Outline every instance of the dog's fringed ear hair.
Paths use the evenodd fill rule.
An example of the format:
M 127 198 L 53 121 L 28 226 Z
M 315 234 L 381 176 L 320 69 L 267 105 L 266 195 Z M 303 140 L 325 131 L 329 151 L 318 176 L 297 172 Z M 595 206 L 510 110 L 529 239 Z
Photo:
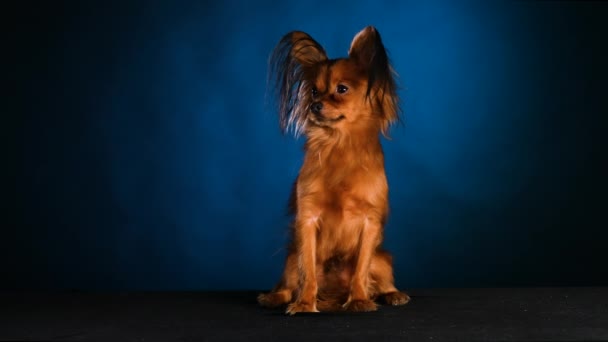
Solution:
M 349 58 L 353 59 L 367 72 L 368 78 L 368 82 L 367 95 L 370 100 L 375 102 L 374 106 L 381 110 L 382 121 L 381 128 L 382 133 L 387 136 L 389 126 L 399 120 L 399 114 L 400 110 L 398 100 L 396 80 L 395 80 L 396 74 L 390 63 L 387 53 L 383 44 L 379 33 L 374 27 L 368 26 L 362 30 L 354 37 L 349 50 Z
M 307 76 L 317 63 L 327 61 L 327 55 L 322 46 L 306 33 L 298 31 L 293 31 L 284 36 L 277 45 L 270 57 L 269 64 L 268 84 L 278 104 L 278 108 L 280 127 L 284 133 L 291 129 L 296 136 L 300 135 L 304 130 L 307 112 L 311 99 L 309 95 L 312 90 L 312 84 L 305 80 L 311 78 Z

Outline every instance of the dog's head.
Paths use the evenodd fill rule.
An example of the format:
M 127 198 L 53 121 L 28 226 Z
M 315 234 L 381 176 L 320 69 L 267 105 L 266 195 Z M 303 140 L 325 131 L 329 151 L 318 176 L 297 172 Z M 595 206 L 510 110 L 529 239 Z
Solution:
M 346 58 L 328 59 L 323 47 L 307 34 L 296 30 L 284 36 L 273 52 L 270 61 L 270 82 L 277 93 L 278 107 L 281 127 L 284 132 L 291 130 L 297 135 L 310 129 L 318 128 L 343 131 L 376 130 L 386 134 L 390 125 L 399 119 L 399 109 L 394 72 L 379 34 L 374 27 L 369 26 L 358 33 L 354 38 Z

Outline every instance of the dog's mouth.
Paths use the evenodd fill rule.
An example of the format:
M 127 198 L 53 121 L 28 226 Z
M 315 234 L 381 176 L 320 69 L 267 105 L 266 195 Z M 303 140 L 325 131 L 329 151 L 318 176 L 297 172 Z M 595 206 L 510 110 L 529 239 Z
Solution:
M 346 118 L 343 114 L 341 114 L 334 118 L 328 118 L 319 114 L 317 114 L 313 112 L 311 112 L 311 113 L 308 117 L 310 121 L 319 126 L 330 126 Z

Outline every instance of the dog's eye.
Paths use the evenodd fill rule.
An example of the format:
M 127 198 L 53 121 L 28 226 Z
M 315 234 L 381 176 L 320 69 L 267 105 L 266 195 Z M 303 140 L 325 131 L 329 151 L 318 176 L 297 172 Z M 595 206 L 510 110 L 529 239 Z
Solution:
M 312 90 L 312 94 L 313 96 L 317 96 L 318 94 L 318 89 L 315 87 L 313 87 Z
M 343 94 L 343 93 L 347 92 L 348 89 L 349 88 L 344 85 L 341 84 L 337 86 L 337 91 L 339 94 Z

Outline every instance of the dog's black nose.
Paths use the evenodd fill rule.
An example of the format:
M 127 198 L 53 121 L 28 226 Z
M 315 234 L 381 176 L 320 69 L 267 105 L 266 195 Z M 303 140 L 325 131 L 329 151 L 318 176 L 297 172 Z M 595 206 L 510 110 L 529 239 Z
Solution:
M 320 102 L 314 102 L 311 106 L 311 111 L 315 114 L 319 114 L 323 107 L 323 104 Z

